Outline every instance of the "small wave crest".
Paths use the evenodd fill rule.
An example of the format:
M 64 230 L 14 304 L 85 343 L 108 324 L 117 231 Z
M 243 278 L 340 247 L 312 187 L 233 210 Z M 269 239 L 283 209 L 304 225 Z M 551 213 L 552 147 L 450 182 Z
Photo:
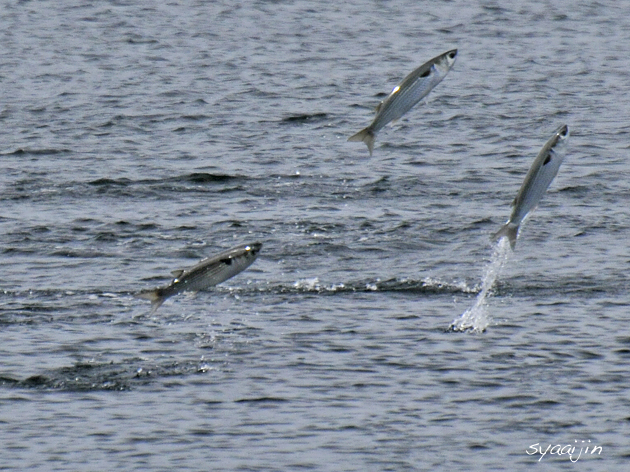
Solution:
M 282 123 L 300 124 L 308 122 L 317 122 L 325 120 L 329 117 L 326 113 L 312 113 L 310 114 L 300 114 L 288 116 L 282 119 Z
M 291 288 L 298 292 L 336 293 L 343 292 L 403 292 L 429 294 L 476 293 L 479 289 L 476 287 L 471 287 L 464 282 L 447 282 L 434 278 L 429 277 L 419 280 L 406 278 L 402 279 L 396 278 L 384 280 L 377 279 L 373 280 L 358 281 L 343 283 L 321 283 L 318 277 L 313 278 L 301 279 L 295 282 Z

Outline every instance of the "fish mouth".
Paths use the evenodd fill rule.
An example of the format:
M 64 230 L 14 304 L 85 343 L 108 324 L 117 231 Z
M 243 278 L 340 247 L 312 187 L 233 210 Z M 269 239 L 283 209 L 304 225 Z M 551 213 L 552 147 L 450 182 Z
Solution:
M 245 250 L 249 251 L 252 255 L 256 255 L 261 249 L 263 244 L 260 242 L 255 242 L 246 246 Z
M 566 125 L 562 125 L 556 132 L 557 135 L 561 138 L 566 138 L 569 134 L 569 132 L 568 125 L 564 124 Z

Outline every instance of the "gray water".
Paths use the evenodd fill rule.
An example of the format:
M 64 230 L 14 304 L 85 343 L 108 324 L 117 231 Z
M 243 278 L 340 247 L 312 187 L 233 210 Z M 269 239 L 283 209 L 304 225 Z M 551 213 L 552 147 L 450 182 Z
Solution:
M 299 0 L 283 2 L 4 2 L 0 10 L 0 225 L 2 278 L 0 282 L 0 470 L 382 471 L 427 470 L 625 470 L 630 459 L 629 277 L 630 19 L 627 1 L 561 2 L 313 2 Z M 483 303 L 488 325 L 482 333 L 448 332 L 450 323 L 473 306 L 494 252 L 489 238 L 509 216 L 510 204 L 536 154 L 556 128 L 566 122 L 571 130 L 566 159 L 540 206 L 529 219 Z M 171 298 L 154 314 L 133 292 L 168 282 L 170 273 L 234 245 L 259 240 L 265 244 L 257 261 L 248 270 L 208 292 Z M 413 68 L 450 48 L 460 49 L 455 66 L 423 103 L 378 135 L 372 159 L 363 144 L 347 142 L 347 137 L 371 123 L 374 106 Z M 548 445 L 578 445 L 598 446 L 597 454 L 541 455 Z

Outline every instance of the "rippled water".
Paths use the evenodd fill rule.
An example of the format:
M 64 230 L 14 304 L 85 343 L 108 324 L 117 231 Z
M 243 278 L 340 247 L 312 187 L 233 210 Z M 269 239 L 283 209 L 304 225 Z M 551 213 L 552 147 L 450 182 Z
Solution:
M 23 470 L 525 470 L 540 462 L 559 470 L 622 470 L 630 459 L 628 273 L 630 92 L 629 67 L 630 22 L 624 2 L 343 2 L 332 5 L 298 0 L 285 2 L 65 2 L 7 1 L 0 12 L 0 163 L 1 285 L 0 468 Z M 563 122 L 571 128 L 566 160 L 483 301 L 484 333 L 449 332 L 449 324 L 475 305 L 493 259 L 489 238 L 509 216 L 509 206 L 540 147 Z M 265 247 L 251 268 L 209 292 L 171 298 L 154 314 L 132 293 L 169 281 L 169 273 L 229 247 L 259 239 Z M 345 140 L 372 121 L 374 107 L 413 67 L 453 47 L 459 50 L 456 65 L 425 102 L 379 134 L 372 159 L 363 144 Z M 583 440 L 602 449 L 572 463 L 567 454 L 527 454 L 550 445 L 581 445 Z

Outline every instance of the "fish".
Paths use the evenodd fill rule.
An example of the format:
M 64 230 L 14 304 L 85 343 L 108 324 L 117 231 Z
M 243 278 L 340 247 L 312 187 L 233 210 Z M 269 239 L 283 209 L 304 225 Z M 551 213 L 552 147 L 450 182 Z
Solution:
M 348 141 L 363 141 L 367 146 L 371 157 L 372 155 L 376 133 L 387 124 L 400 118 L 421 100 L 428 95 L 430 91 L 442 81 L 454 64 L 457 54 L 457 49 L 453 49 L 433 58 L 408 74 L 376 108 L 376 114 L 372 123 L 367 127 L 348 138 Z
M 569 132 L 569 127 L 565 124 L 558 128 L 542 148 L 532 164 L 512 204 L 512 212 L 507 222 L 491 238 L 496 241 L 503 237 L 507 237 L 513 251 L 514 250 L 520 226 L 524 219 L 535 209 L 555 177 L 564 158 Z
M 171 272 L 174 278 L 169 284 L 149 290 L 144 290 L 134 294 L 136 298 L 151 300 L 151 315 L 164 303 L 167 298 L 183 292 L 197 292 L 216 285 L 235 276 L 251 265 L 256 259 L 262 247 L 262 243 L 255 242 L 251 244 L 239 245 L 211 257 L 206 258 L 190 268 L 176 270 Z

